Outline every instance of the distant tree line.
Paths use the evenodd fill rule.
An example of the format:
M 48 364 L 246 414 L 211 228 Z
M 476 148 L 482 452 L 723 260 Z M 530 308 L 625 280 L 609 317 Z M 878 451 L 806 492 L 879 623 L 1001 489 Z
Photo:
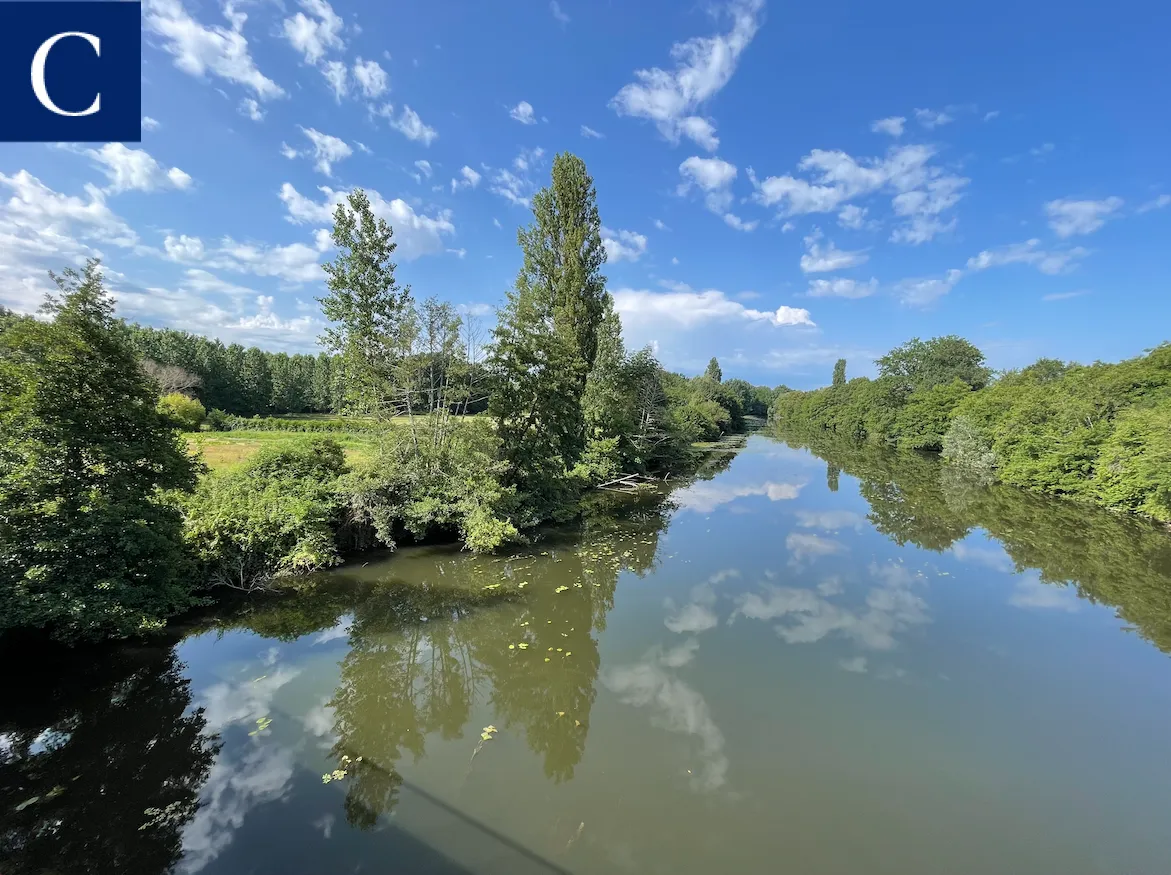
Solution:
M 835 367 L 833 386 L 810 391 L 778 394 L 771 411 L 772 421 L 784 429 L 819 429 L 852 438 L 895 445 L 902 449 L 939 451 L 951 466 L 968 471 L 989 482 L 997 481 L 1041 492 L 1075 498 L 1171 522 L 1171 344 L 1162 344 L 1142 356 L 1116 363 L 1077 364 L 1042 358 L 1028 367 L 996 375 L 986 367 L 983 352 L 961 337 L 947 336 L 925 341 L 913 339 L 877 360 L 879 378 L 846 380 L 844 360 Z

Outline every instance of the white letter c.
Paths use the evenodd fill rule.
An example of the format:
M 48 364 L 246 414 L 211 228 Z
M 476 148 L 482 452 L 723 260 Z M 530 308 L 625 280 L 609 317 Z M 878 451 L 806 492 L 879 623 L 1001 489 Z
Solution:
M 58 115 L 69 117 L 78 117 L 92 115 L 100 110 L 100 91 L 95 97 L 92 104 L 85 110 L 76 112 L 66 111 L 56 105 L 48 93 L 45 82 L 45 66 L 49 52 L 58 41 L 67 37 L 77 37 L 85 39 L 94 50 L 96 55 L 100 57 L 100 39 L 92 34 L 80 32 L 62 32 L 51 37 L 41 44 L 34 55 L 31 68 L 32 86 L 34 94 L 45 108 Z

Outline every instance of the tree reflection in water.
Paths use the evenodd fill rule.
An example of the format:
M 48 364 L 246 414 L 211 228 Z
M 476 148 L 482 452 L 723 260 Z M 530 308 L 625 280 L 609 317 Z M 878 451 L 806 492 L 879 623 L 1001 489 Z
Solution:
M 982 529 L 1001 544 L 1017 570 L 1037 569 L 1042 583 L 1055 586 L 1073 585 L 1081 598 L 1115 607 L 1118 616 L 1160 649 L 1171 654 L 1171 538 L 1158 526 L 1069 500 L 1037 495 L 1012 486 L 980 484 L 930 456 L 895 452 L 881 447 L 845 441 L 823 434 L 780 435 L 790 447 L 805 448 L 860 481 L 860 493 L 870 505 L 869 521 L 881 532 L 899 544 L 910 543 L 935 552 L 948 551 L 975 529 Z
M 205 737 L 203 710 L 192 710 L 189 685 L 171 647 L 136 647 L 97 651 L 48 650 L 32 671 L 11 671 L 18 662 L 15 652 L 0 653 L 6 669 L 0 678 L 0 699 L 4 704 L 0 725 L 0 870 L 7 875 L 48 872 L 163 875 L 180 859 L 182 829 L 197 810 L 199 793 L 218 750 L 218 740 Z M 32 648 L 22 647 L 19 664 L 27 666 Z M 52 678 L 52 690 L 45 690 L 43 678 Z

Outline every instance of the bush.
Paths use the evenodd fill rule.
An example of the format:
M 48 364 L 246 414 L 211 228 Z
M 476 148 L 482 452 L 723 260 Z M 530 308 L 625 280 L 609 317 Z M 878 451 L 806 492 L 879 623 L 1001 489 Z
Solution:
M 183 501 L 186 518 L 186 537 L 209 583 L 247 590 L 265 586 L 272 578 L 314 571 L 341 562 L 336 537 L 343 511 L 337 485 L 345 469 L 343 449 L 329 439 L 316 439 L 299 446 L 265 449 L 242 468 L 216 473 L 202 479 L 195 493 Z
M 1108 506 L 1143 514 L 1164 522 L 1171 521 L 1171 410 L 1164 408 L 1131 409 L 1119 417 L 1113 432 L 1103 445 L 1095 466 L 1095 492 L 1098 499 Z
M 205 424 L 211 431 L 225 431 L 229 430 L 229 422 L 234 417 L 220 409 L 214 408 L 207 413 Z
M 173 392 L 162 397 L 158 403 L 158 412 L 171 421 L 181 430 L 190 432 L 198 431 L 206 415 L 205 409 L 200 401 L 178 392 Z
M 300 419 L 298 418 L 225 416 L 224 421 L 225 430 L 268 431 L 311 433 L 371 432 L 385 429 L 385 424 L 376 420 L 353 418 L 321 419 Z
M 958 468 L 965 469 L 985 478 L 990 478 L 994 473 L 997 465 L 996 458 L 989 439 L 968 416 L 958 415 L 953 420 L 942 441 L 942 455 L 945 461 Z
M 457 535 L 465 547 L 476 552 L 488 552 L 520 537 L 514 515 L 517 510 L 515 489 L 501 485 L 507 464 L 497 460 L 499 442 L 492 429 L 478 422 L 455 424 L 448 439 L 438 444 L 422 441 L 417 449 L 405 438 L 384 448 L 379 456 L 344 478 L 341 486 L 351 522 L 371 527 L 379 541 L 393 549 L 402 530 L 417 540 L 444 534 Z

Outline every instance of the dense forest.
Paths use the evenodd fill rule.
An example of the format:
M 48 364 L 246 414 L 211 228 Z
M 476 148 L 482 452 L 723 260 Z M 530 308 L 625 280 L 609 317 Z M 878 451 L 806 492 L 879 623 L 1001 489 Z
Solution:
M 1023 369 L 996 374 L 986 367 L 982 352 L 963 338 L 948 336 L 925 341 L 913 339 L 877 360 L 879 377 L 846 379 L 846 361 L 838 361 L 831 386 L 807 392 L 779 392 L 770 413 L 771 421 L 785 431 L 822 430 L 844 437 L 894 445 L 903 450 L 940 451 L 946 463 L 982 479 L 1083 500 L 1165 522 L 1171 521 L 1171 344 L 1164 344 L 1138 357 L 1117 363 L 1074 364 L 1044 358 Z
M 523 264 L 490 336 L 438 298 L 419 301 L 397 281 L 392 227 L 375 215 L 364 192 L 355 189 L 335 211 L 332 239 L 336 254 L 324 267 L 326 292 L 319 300 L 327 323 L 319 356 L 275 354 L 174 331 L 127 325 L 117 317 L 97 261 L 54 277 L 59 293 L 48 297 L 39 319 L 0 311 L 0 619 L 0 629 L 43 628 L 64 639 L 133 635 L 162 628 L 168 618 L 204 602 L 215 584 L 250 591 L 283 577 L 336 564 L 346 552 L 425 539 L 455 539 L 472 551 L 489 551 L 528 539 L 535 526 L 578 516 L 585 492 L 622 475 L 661 476 L 695 469 L 697 444 L 743 428 L 746 416 L 765 416 L 776 392 L 724 377 L 716 360 L 696 379 L 666 372 L 649 349 L 629 351 L 601 269 L 605 259 L 594 185 L 582 161 L 566 152 L 553 161 L 551 185 L 533 196 L 533 224 L 517 233 Z M 340 439 L 315 434 L 266 447 L 239 465 L 211 471 L 191 449 L 182 431 L 212 429 L 362 432 L 364 452 L 349 457 Z M 281 417 L 300 413 L 330 413 L 332 420 Z

